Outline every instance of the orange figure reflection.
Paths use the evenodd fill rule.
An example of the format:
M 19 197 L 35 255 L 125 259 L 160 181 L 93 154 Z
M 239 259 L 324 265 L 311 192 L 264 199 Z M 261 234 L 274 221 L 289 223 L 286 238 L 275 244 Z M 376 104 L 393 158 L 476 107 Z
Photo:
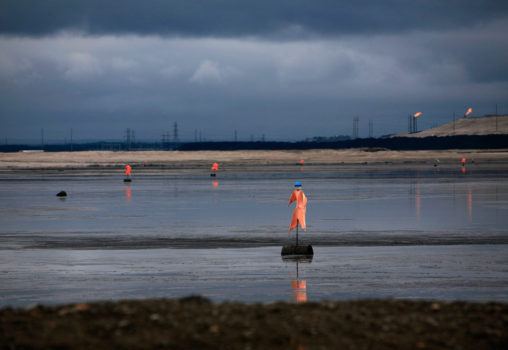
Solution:
M 462 166 L 461 171 L 463 174 L 466 174 L 466 167 L 464 166 Z
M 295 256 L 289 257 L 287 256 L 282 258 L 283 261 L 288 262 L 294 262 L 296 266 L 296 279 L 291 280 L 291 286 L 294 300 L 298 303 L 304 303 L 308 301 L 307 294 L 307 281 L 304 279 L 300 279 L 299 274 L 299 263 L 312 263 L 312 256 Z
M 218 181 L 213 181 L 212 184 L 214 187 L 218 187 L 219 184 Z
M 420 220 L 421 202 L 420 193 L 419 188 L 416 188 L 415 191 L 415 208 L 417 220 Z
M 307 199 L 302 189 L 302 185 L 299 181 L 294 184 L 295 188 L 289 200 L 288 206 L 294 201 L 296 201 L 296 206 L 294 210 L 289 230 L 290 231 L 297 227 L 299 222 L 302 229 L 306 230 L 306 226 L 305 217 L 306 211 Z
M 129 199 L 130 199 L 132 195 L 131 190 L 130 186 L 129 188 L 128 186 L 126 189 L 126 198 Z
M 472 222 L 473 201 L 472 194 L 472 190 L 470 186 L 468 186 L 468 195 L 467 199 L 468 217 L 470 222 Z
M 297 302 L 298 303 L 302 303 L 307 302 L 306 285 L 306 280 L 292 280 L 291 282 L 294 296 Z

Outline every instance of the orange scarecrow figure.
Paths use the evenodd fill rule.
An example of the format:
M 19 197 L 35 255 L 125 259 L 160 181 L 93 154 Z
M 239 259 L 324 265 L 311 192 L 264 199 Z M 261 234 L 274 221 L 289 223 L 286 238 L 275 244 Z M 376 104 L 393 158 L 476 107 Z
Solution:
M 218 169 L 219 167 L 218 163 L 213 163 L 213 164 L 210 170 L 211 170 L 210 176 L 214 177 L 216 176 L 216 172 L 220 169 Z
M 131 167 L 130 163 L 127 163 L 125 167 L 125 175 L 129 177 L 131 176 L 131 171 L 132 167 Z
M 288 206 L 294 201 L 296 201 L 296 207 L 294 211 L 289 229 L 289 231 L 297 227 L 299 222 L 302 229 L 306 229 L 305 217 L 306 211 L 307 199 L 302 189 L 302 186 L 300 182 L 295 182 L 295 189 L 291 195 L 289 201 Z

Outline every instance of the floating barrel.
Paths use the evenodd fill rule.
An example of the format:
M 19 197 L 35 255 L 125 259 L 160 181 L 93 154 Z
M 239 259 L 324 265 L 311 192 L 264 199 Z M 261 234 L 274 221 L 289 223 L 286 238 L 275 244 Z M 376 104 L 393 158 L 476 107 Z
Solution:
M 313 255 L 282 255 L 281 258 L 283 262 L 287 262 L 306 263 L 312 263 L 313 257 Z
M 313 256 L 314 254 L 313 249 L 311 245 L 286 245 L 282 247 L 281 254 L 282 256 L 289 255 L 298 255 Z
M 66 197 L 67 195 L 68 194 L 64 191 L 61 191 L 57 193 L 56 196 L 61 197 Z

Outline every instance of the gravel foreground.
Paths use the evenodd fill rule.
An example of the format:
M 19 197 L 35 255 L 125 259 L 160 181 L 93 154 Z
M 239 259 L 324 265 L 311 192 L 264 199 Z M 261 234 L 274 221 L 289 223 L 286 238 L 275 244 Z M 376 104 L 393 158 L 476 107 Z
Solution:
M 201 297 L 189 297 L 181 299 L 154 299 L 131 301 L 85 303 L 59 306 L 35 306 L 25 309 L 3 308 L 0 312 L 0 349 L 263 349 L 491 349 L 506 349 L 508 344 L 508 303 L 488 303 L 387 300 L 371 300 L 294 304 L 290 303 L 250 304 L 228 302 L 217 304 Z

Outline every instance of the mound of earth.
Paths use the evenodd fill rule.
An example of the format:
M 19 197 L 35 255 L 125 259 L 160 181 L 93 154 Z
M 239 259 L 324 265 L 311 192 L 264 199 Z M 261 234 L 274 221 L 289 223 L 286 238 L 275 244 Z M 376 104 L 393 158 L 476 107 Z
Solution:
M 500 303 L 436 302 L 389 300 L 370 300 L 297 304 L 285 303 L 261 304 L 249 304 L 226 302 L 218 305 L 200 297 L 190 297 L 177 300 L 163 299 L 132 301 L 86 303 L 58 306 L 36 306 L 26 309 L 3 308 L 0 312 L 0 349 L 242 349 L 476 349 L 505 349 L 508 342 L 508 304 Z

